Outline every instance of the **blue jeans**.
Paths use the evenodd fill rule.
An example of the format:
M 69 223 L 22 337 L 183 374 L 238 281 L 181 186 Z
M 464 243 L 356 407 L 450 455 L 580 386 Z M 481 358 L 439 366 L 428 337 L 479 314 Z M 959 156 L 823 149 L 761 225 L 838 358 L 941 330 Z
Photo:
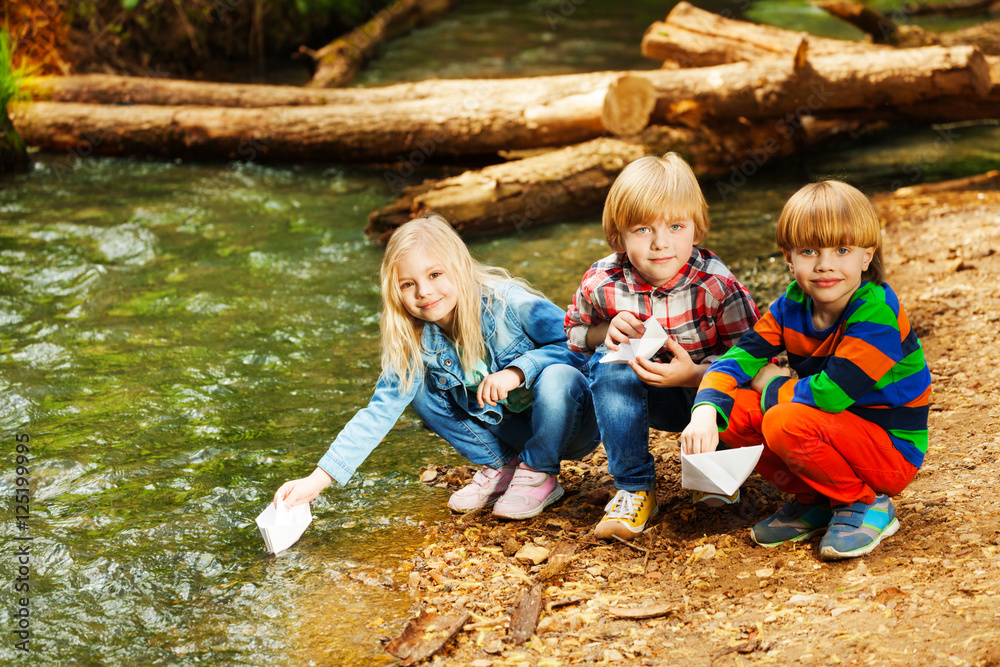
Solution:
M 656 484 L 655 461 L 649 450 L 649 427 L 677 433 L 689 424 L 696 388 L 680 387 L 654 387 L 644 384 L 628 364 L 599 364 L 607 348 L 600 346 L 592 359 L 590 369 L 590 383 L 601 436 L 607 455 L 609 472 L 614 478 L 616 488 L 632 492 L 653 490 Z
M 587 379 L 580 370 L 566 364 L 552 364 L 544 368 L 532 386 L 534 401 L 531 407 L 520 413 L 513 413 L 505 409 L 498 424 L 488 424 L 473 418 L 440 393 L 420 392 L 411 404 L 418 415 L 428 427 L 451 444 L 457 452 L 475 464 L 499 468 L 519 454 L 522 461 L 536 471 L 558 475 L 561 460 L 579 460 L 595 449 L 599 443 L 597 423 Z

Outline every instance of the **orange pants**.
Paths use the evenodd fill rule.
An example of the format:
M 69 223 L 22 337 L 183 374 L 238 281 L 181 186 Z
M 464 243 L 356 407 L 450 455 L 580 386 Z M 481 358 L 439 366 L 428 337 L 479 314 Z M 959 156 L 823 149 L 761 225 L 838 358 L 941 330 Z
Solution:
M 832 414 L 798 403 L 783 403 L 773 407 L 763 414 L 760 405 L 761 395 L 749 389 L 738 389 L 728 429 L 720 434 L 721 441 L 732 448 L 764 444 L 765 448 L 755 470 L 784 492 L 794 494 L 800 502 L 814 504 L 828 497 L 833 505 L 848 504 L 860 501 L 872 504 L 876 494 L 896 495 L 910 483 L 918 470 L 893 445 L 887 433 L 881 428 L 850 412 Z

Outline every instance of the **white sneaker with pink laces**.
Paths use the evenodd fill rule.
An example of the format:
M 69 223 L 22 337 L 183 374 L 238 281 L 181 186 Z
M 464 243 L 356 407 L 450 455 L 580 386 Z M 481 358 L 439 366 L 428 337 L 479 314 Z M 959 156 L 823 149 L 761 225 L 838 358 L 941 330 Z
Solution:
M 517 469 L 506 491 L 496 503 L 493 512 L 495 516 L 508 519 L 526 519 L 538 515 L 548 506 L 560 499 L 565 493 L 558 481 L 557 476 L 534 470 L 522 462 Z
M 471 483 L 452 494 L 448 502 L 448 508 L 455 512 L 464 513 L 495 504 L 507 489 L 514 475 L 518 465 L 518 457 L 514 457 L 510 462 L 498 469 L 494 469 L 488 466 L 483 466 L 480 471 L 476 472 Z

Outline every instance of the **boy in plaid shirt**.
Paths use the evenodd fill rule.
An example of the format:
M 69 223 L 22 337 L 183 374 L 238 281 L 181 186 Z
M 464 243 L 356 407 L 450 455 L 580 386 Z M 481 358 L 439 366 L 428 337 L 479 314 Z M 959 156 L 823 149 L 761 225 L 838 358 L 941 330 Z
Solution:
M 679 433 L 688 423 L 696 390 L 711 361 L 728 350 L 761 316 L 748 292 L 715 254 L 698 246 L 709 232 L 706 202 L 692 170 L 680 156 L 672 152 L 661 157 L 644 157 L 626 166 L 609 191 L 603 215 L 604 234 L 614 254 L 595 262 L 584 276 L 566 316 L 565 327 L 571 350 L 592 354 L 590 378 L 598 424 L 618 493 L 606 507 L 606 514 L 595 530 L 596 537 L 631 539 L 640 534 L 656 511 L 654 460 L 648 448 L 649 427 Z M 648 318 L 655 317 L 671 338 L 651 360 L 639 359 L 623 364 L 599 363 L 603 356 L 631 338 L 642 338 Z

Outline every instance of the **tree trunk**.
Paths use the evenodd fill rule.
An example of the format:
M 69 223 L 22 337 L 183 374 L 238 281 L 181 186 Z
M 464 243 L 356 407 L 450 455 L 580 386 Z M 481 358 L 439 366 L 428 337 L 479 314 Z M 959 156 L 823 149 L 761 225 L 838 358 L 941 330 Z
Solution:
M 653 84 L 657 100 L 652 117 L 654 122 L 676 122 L 708 116 L 718 118 L 798 116 L 832 110 L 886 108 L 898 109 L 943 97 L 966 97 L 974 100 L 984 98 L 991 90 L 990 65 L 976 48 L 968 47 L 891 50 L 874 54 L 806 57 L 806 44 L 804 40 L 796 57 L 729 64 L 716 67 L 632 73 L 628 76 L 645 78 Z
M 451 0 L 396 0 L 367 22 L 316 51 L 301 46 L 298 52 L 312 58 L 316 63 L 316 69 L 312 78 L 306 85 L 310 87 L 328 88 L 344 86 L 352 81 L 365 62 L 371 58 L 384 40 L 393 35 L 407 31 L 418 25 L 423 24 L 447 10 L 452 4 Z
M 471 108 L 500 97 L 510 103 L 539 104 L 573 95 L 587 94 L 609 85 L 624 73 L 618 71 L 509 79 L 469 79 L 429 80 L 373 88 L 307 89 L 295 86 L 236 84 L 93 74 L 58 77 L 41 77 L 25 81 L 25 88 L 34 100 L 43 101 L 107 104 L 231 107 L 312 106 L 346 104 L 382 104 L 438 98 L 441 104 L 458 104 Z
M 615 139 L 599 138 L 588 142 L 516 161 L 490 166 L 478 171 L 470 171 L 454 177 L 405 188 L 396 202 L 370 214 L 365 234 L 379 243 L 385 243 L 397 227 L 424 212 L 433 211 L 445 215 L 460 233 L 470 237 L 499 231 L 522 230 L 542 223 L 574 216 L 601 205 L 616 176 L 625 165 L 645 154 L 642 146 Z
M 861 43 L 816 37 L 799 32 L 727 18 L 695 7 L 686 2 L 680 2 L 670 13 L 664 22 L 656 22 L 647 29 L 642 41 L 642 52 L 645 57 L 664 61 L 664 68 L 704 67 L 794 54 L 802 37 L 808 36 L 811 54 L 815 56 L 861 54 L 890 48 Z
M 864 128 L 858 121 L 816 121 L 808 119 L 788 131 L 776 118 L 753 123 L 735 121 L 693 128 L 655 126 L 628 140 L 603 138 L 445 179 L 404 188 L 395 202 L 370 214 L 365 234 L 383 245 L 399 225 L 430 210 L 444 214 L 466 238 L 504 231 L 516 231 L 600 209 L 615 178 L 627 164 L 647 154 L 661 154 L 672 149 L 683 155 L 700 177 L 717 176 L 714 185 L 705 184 L 725 198 L 736 191 L 769 161 Z M 386 171 L 386 179 L 392 187 L 399 180 Z
M 14 120 L 27 144 L 48 150 L 61 150 L 86 142 L 95 154 L 207 159 L 270 159 L 286 161 L 315 160 L 330 162 L 379 162 L 396 159 L 415 166 L 433 159 L 461 156 L 495 155 L 498 151 L 569 145 L 597 137 L 605 131 L 601 117 L 607 84 L 587 92 L 537 103 L 493 97 L 480 100 L 405 100 L 392 104 L 354 105 L 328 105 L 320 107 L 273 107 L 253 109 L 176 106 L 120 106 L 41 102 L 17 106 Z
M 938 33 L 926 31 L 917 26 L 898 25 L 885 15 L 851 0 L 823 0 L 817 4 L 828 13 L 849 23 L 870 35 L 875 42 L 890 44 L 896 47 L 907 48 L 936 45 L 943 46 L 970 45 L 978 47 L 985 55 L 1000 55 L 1000 21 L 991 21 L 953 31 Z
M 26 145 L 15 129 L 8 116 L 6 110 L 0 108 L 0 177 L 17 172 L 25 171 L 30 163 L 26 151 Z

